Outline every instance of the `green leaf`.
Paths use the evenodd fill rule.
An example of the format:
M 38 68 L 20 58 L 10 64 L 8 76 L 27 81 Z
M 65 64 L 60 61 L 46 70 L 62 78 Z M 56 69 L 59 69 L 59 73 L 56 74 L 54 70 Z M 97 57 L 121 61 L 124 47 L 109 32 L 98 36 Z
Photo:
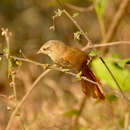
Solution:
M 108 58 L 104 58 L 104 60 L 108 66 L 111 71 L 118 82 L 120 86 L 123 91 L 129 91 L 130 89 L 130 71 L 125 68 L 123 69 L 119 68 L 112 59 Z M 93 60 L 92 64 L 91 64 L 94 71 L 97 76 L 100 79 L 106 84 L 111 87 L 115 89 L 118 89 L 110 74 L 109 73 L 102 62 L 101 61 L 100 59 L 97 59 Z
M 70 118 L 79 114 L 79 110 L 73 109 L 65 113 L 65 117 L 66 116 Z
M 4 54 L 8 54 L 9 53 L 9 49 L 8 48 L 4 48 L 6 49 L 3 49 Z
M 89 54 L 89 56 L 93 56 L 91 57 L 96 56 L 97 56 L 99 52 L 96 50 L 92 50 Z
M 110 95 L 106 95 L 107 100 L 111 103 L 118 100 L 118 97 L 117 96 L 113 94 L 108 94 Z
M 77 12 L 75 13 L 74 13 L 72 17 L 76 17 L 80 14 Z
M 123 128 L 124 126 L 124 119 L 125 121 L 124 117 L 124 116 L 120 118 L 119 123 L 120 127 Z
M 118 66 L 124 69 L 124 68 L 126 64 L 130 64 L 130 58 L 122 60 L 121 60 L 117 62 Z
M 118 59 L 120 58 L 120 55 L 117 53 L 116 52 L 113 56 L 113 58 Z

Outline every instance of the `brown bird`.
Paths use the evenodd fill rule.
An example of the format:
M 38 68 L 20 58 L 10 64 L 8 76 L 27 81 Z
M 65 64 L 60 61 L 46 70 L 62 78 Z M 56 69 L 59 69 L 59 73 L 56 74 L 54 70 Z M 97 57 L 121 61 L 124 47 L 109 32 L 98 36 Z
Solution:
M 43 45 L 38 52 L 38 54 L 41 53 L 48 55 L 53 61 L 54 63 L 63 67 L 71 68 L 74 69 L 74 68 L 80 72 L 80 71 L 82 72 L 82 76 L 84 76 L 89 79 L 99 84 L 101 84 L 100 82 L 90 68 L 88 64 L 88 62 L 90 59 L 90 57 L 84 52 L 77 48 L 76 48 L 66 45 L 62 42 L 55 40 L 50 40 Z M 83 92 L 89 97 L 92 96 L 95 98 L 103 100 L 104 98 L 103 92 L 102 92 L 101 88 L 97 85 L 88 81 L 82 79 L 81 82 Z

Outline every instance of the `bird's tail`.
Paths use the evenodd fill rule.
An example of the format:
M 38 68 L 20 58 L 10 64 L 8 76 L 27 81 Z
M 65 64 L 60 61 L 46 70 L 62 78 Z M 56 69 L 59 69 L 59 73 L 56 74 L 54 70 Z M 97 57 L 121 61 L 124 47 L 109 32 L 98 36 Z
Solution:
M 94 96 L 92 97 L 96 98 L 100 100 L 104 100 L 105 98 L 103 94 L 102 89 L 100 87 L 101 83 L 100 82 L 92 71 L 86 63 L 87 62 L 83 63 L 82 68 L 81 66 L 82 76 L 83 76 L 92 81 L 96 82 L 96 84 L 89 82 L 90 81 L 85 80 L 81 80 L 81 83 L 83 91 L 86 95 L 87 96 Z M 98 84 L 100 84 L 98 86 L 97 83 Z

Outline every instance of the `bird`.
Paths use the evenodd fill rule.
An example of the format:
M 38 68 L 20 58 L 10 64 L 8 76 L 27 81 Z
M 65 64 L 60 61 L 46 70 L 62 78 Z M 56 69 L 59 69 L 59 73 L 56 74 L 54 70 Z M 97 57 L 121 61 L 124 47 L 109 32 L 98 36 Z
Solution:
M 92 81 L 98 84 L 95 84 L 91 82 L 84 79 L 81 79 L 81 82 L 82 90 L 85 94 L 88 97 L 92 97 L 96 99 L 103 100 L 105 99 L 105 97 L 102 90 L 101 86 L 101 83 L 94 73 L 89 65 L 90 57 L 87 53 L 77 48 L 67 45 L 64 43 L 60 41 L 56 40 L 50 40 L 46 42 L 40 47 L 40 48 L 37 53 L 38 54 L 44 54 L 49 56 L 53 62 L 59 66 L 66 68 L 78 70 L 76 71 L 81 72 L 81 76 L 83 76 Z M 98 85 L 99 83 L 100 85 Z

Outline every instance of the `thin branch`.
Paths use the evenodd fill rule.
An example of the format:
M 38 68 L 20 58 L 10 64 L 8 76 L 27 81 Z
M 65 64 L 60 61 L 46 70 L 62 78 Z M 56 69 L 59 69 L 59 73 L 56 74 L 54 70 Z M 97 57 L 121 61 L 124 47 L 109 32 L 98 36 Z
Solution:
M 99 44 L 92 45 L 86 48 L 85 46 L 83 49 L 84 50 L 92 48 L 96 48 L 110 46 L 121 45 L 126 44 L 130 45 L 130 41 L 119 41 L 115 42 L 111 42 Z
M 130 99 L 127 98 L 124 94 L 119 84 L 111 71 L 107 65 L 102 58 L 101 56 L 100 59 L 104 65 L 111 76 L 116 84 L 121 94 L 126 101 L 130 103 Z
M 89 82 L 96 85 L 101 88 L 101 85 L 96 82 L 94 82 L 94 81 L 89 79 L 84 76 L 81 76 L 80 78 Z M 67 71 L 65 73 L 69 74 L 75 77 L 77 77 L 77 74 Z M 62 72 L 65 72 L 59 69 L 54 69 Z
M 117 12 L 112 20 L 111 24 L 108 31 L 106 35 L 106 38 L 101 42 L 104 43 L 109 42 L 112 38 L 115 33 L 120 22 L 125 12 L 125 11 L 129 4 L 128 5 L 129 0 L 122 0 L 122 1 L 119 8 Z
M 50 69 L 60 71 L 66 73 L 75 77 L 77 77 L 77 74 L 71 72 L 67 69 L 60 68 L 62 69 L 55 67 L 57 66 L 53 65 L 43 64 L 29 59 L 21 58 L 14 56 L 10 56 L 13 58 L 18 60 L 23 61 L 37 65 L 42 67 L 47 66 L 47 69 Z M 101 87 L 100 84 L 98 84 L 98 83 L 93 81 L 89 79 L 84 76 L 81 76 L 80 78 L 87 81 L 92 83 L 92 84 L 99 85 L 97 86 Z
M 10 52 L 10 39 L 11 33 L 7 30 L 9 29 L 5 28 L 7 29 L 1 28 L 2 32 L 2 36 L 5 36 L 5 38 L 7 46 L 8 51 L 7 54 L 7 60 L 9 60 Z
M 90 47 L 88 46 L 92 45 L 92 42 L 83 30 L 77 22 L 78 21 L 74 20 L 72 16 L 64 9 L 64 5 L 59 1 L 61 0 L 56 0 L 62 9 L 63 13 L 65 13 L 65 14 L 74 24 L 79 30 L 81 33 L 85 38 L 88 42 L 88 44 L 86 44 L 86 47 Z M 53 18 L 53 25 L 54 25 L 54 16 Z M 53 27 L 54 27 L 54 26 L 53 26 Z
M 120 45 L 127 44 L 129 45 L 130 43 L 130 41 L 118 41 L 114 42 L 111 42 L 99 44 L 91 45 L 88 47 L 86 46 L 81 49 L 84 51 L 88 49 L 95 48 L 103 47 L 110 46 Z
M 77 22 L 78 21 L 75 21 L 69 13 L 64 9 L 63 10 L 63 11 L 66 15 L 74 24 L 80 31 L 81 33 L 85 38 L 88 42 L 87 46 L 89 46 L 93 43 L 91 41 L 83 30 Z
M 81 7 L 67 3 L 64 5 L 71 9 L 76 10 L 74 11 L 85 12 L 92 11 L 94 8 L 94 6 L 92 5 L 88 7 Z
M 5 55 L 7 59 L 8 63 L 8 76 L 11 76 L 12 82 L 11 80 L 10 87 L 14 88 L 13 89 L 13 92 L 15 100 L 16 102 L 17 100 L 16 90 L 15 83 L 15 73 L 13 72 L 11 67 L 10 66 L 11 62 L 10 64 L 11 60 L 10 62 L 10 37 L 12 34 L 13 33 L 9 32 L 8 28 L 4 29 L 5 28 L 1 28 L 2 32 L 2 36 L 5 36 L 6 43 L 7 45 L 6 44 L 7 48 L 6 47 L 7 51 L 4 53 L 7 55 Z
M 11 126 L 12 123 L 18 110 L 20 109 L 20 106 L 21 108 L 23 104 L 28 97 L 31 93 L 38 83 L 46 74 L 50 72 L 50 70 L 47 70 L 45 71 L 39 76 L 38 77 L 33 83 L 30 88 L 22 99 L 17 105 L 15 109 L 12 113 L 6 128 L 6 130 L 10 130 Z
M 22 58 L 14 56 L 9 56 L 11 57 L 18 60 L 28 62 L 34 64 L 38 66 L 41 66 L 46 65 L 41 63 L 25 58 Z

